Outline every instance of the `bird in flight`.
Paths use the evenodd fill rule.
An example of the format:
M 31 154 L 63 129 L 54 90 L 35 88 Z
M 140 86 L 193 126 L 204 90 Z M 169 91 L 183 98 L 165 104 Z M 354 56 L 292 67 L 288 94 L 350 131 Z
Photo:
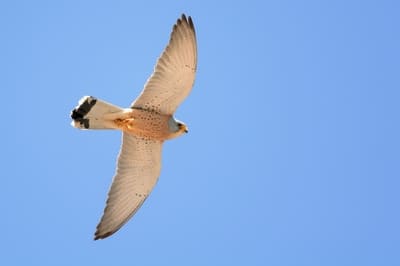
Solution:
M 178 106 L 189 94 L 194 83 L 197 64 L 197 49 L 195 29 L 191 16 L 187 17 L 183 14 L 177 21 L 173 27 L 169 42 L 159 58 L 153 72 L 147 81 L 141 93 L 133 102 L 129 108 L 122 108 L 91 96 L 86 96 L 81 99 L 77 107 L 71 111 L 72 126 L 81 129 L 116 129 L 122 131 L 122 142 L 120 152 L 118 157 L 116 171 L 108 195 L 103 215 L 96 229 L 94 240 L 102 239 L 111 235 L 121 228 L 136 212 L 148 196 L 156 183 L 160 174 L 162 145 L 165 140 L 174 138 L 188 132 L 187 125 L 175 119 L 173 115 Z

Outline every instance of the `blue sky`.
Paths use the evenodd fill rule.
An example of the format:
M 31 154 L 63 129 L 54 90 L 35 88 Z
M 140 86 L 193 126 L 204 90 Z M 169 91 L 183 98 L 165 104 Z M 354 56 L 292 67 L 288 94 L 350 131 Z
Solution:
M 204 1 L 193 3 L 178 1 L 147 1 L 144 5 L 131 1 L 7 1 L 0 2 L 0 82 L 3 112 L 2 148 L 3 168 L 1 183 L 2 236 L 0 242 L 0 265 L 400 265 L 400 192 L 400 129 L 399 124 L 400 74 L 400 4 L 396 1 Z M 121 106 L 128 106 L 141 90 L 169 37 L 172 25 L 183 12 L 193 17 L 197 32 L 199 57 L 197 77 L 192 93 L 177 111 L 176 117 L 189 125 L 189 134 L 164 144 L 162 173 L 155 189 L 135 217 L 115 235 L 105 240 L 93 241 L 93 233 L 104 207 L 105 198 L 113 175 L 120 142 L 120 133 L 115 131 L 80 131 L 71 127 L 69 114 L 82 95 L 92 95 Z

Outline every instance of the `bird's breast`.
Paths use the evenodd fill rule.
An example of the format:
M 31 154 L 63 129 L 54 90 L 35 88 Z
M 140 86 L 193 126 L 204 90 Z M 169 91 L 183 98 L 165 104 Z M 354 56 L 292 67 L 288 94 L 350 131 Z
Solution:
M 132 111 L 129 115 L 122 118 L 118 118 L 114 120 L 118 128 L 119 128 L 125 132 L 136 135 L 141 137 L 155 139 L 163 141 L 171 138 L 171 134 L 169 129 L 168 122 L 171 116 L 169 115 L 165 115 L 150 111 L 139 109 L 132 109 Z

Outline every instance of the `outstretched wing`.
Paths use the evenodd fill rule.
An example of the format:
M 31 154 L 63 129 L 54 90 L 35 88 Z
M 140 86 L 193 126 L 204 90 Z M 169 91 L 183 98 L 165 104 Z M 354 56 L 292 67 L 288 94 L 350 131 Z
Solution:
M 187 19 L 185 15 L 182 16 L 173 27 L 169 43 L 158 60 L 153 73 L 147 81 L 143 90 L 137 99 L 132 103 L 131 107 L 135 107 L 139 108 L 148 109 L 164 114 L 173 114 L 181 102 L 187 97 L 191 90 L 195 79 L 195 75 L 197 64 L 197 50 L 195 30 L 191 17 Z
M 135 213 L 150 193 L 157 181 L 160 173 L 161 163 L 161 152 L 162 142 L 138 137 L 128 134 L 124 132 L 121 149 L 118 160 L 116 172 L 109 193 L 103 215 L 95 233 L 95 240 L 105 238 L 111 235 L 121 228 Z

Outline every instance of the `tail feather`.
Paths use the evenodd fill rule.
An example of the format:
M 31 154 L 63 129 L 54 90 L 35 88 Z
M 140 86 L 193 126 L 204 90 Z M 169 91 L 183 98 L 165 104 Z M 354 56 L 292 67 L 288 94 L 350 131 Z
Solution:
M 84 96 L 79 102 L 78 106 L 72 110 L 71 115 L 72 121 L 71 125 L 77 128 L 84 129 L 115 129 L 116 127 L 114 123 L 110 120 L 105 118 L 106 115 L 112 113 L 118 113 L 124 110 L 121 108 L 91 96 Z

